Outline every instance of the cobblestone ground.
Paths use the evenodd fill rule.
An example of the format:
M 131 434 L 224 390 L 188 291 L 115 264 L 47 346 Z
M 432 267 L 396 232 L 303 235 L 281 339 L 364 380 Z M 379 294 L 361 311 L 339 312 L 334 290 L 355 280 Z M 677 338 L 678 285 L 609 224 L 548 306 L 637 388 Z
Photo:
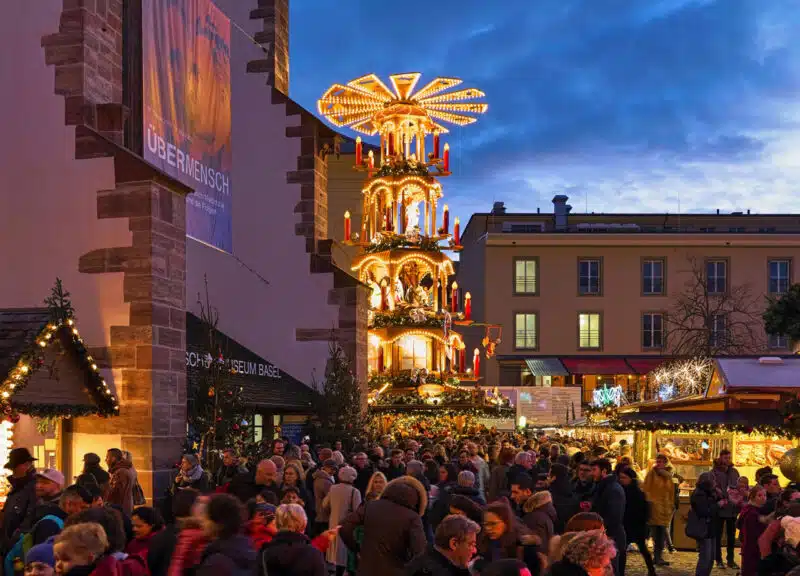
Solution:
M 657 567 L 657 574 L 660 576 L 693 576 L 697 560 L 697 552 L 680 551 L 672 554 L 666 553 L 664 559 L 670 562 L 670 566 L 664 567 Z M 626 576 L 647 576 L 647 571 L 641 556 L 638 552 L 633 552 L 629 551 L 626 569 Z M 713 568 L 712 576 L 737 576 L 739 570 L 729 569 L 721 569 Z M 737 557 L 737 563 L 740 561 Z

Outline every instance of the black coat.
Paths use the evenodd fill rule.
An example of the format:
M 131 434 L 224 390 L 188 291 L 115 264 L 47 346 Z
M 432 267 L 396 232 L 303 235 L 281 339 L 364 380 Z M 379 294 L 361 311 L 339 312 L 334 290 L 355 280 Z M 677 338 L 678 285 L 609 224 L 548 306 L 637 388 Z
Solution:
M 93 476 L 97 482 L 98 486 L 104 489 L 107 488 L 110 481 L 110 477 L 109 473 L 105 470 L 99 465 L 85 465 L 84 469 L 83 474 L 89 474 Z
M 258 574 L 269 574 L 269 576 L 327 576 L 327 571 L 324 554 L 310 544 L 309 540 L 304 534 L 282 531 L 277 534 L 270 543 L 263 547 L 259 555 Z
M 26 477 L 18 478 L 9 477 L 8 480 L 12 487 L 8 495 L 3 509 L 2 526 L 3 550 L 7 551 L 13 543 L 13 535 L 22 525 L 27 516 L 33 512 L 37 501 L 35 491 L 35 469 L 31 468 Z
M 150 541 L 146 560 L 150 574 L 150 576 L 167 576 L 173 553 L 174 553 L 178 537 L 178 529 L 173 526 L 169 526 L 154 535 Z
M 362 496 L 362 500 L 366 495 L 366 491 L 370 480 L 374 472 L 373 468 L 369 464 L 362 469 L 357 469 L 357 478 L 353 484 L 356 489 L 358 489 Z
M 252 549 L 249 539 L 242 535 L 236 535 L 230 538 L 214 540 L 206 548 L 202 556 L 202 560 L 196 571 L 196 576 L 252 576 L 256 569 L 256 552 Z
M 260 491 L 255 481 L 255 466 L 254 469 L 246 472 L 242 472 L 233 477 L 228 487 L 228 493 L 235 496 L 243 503 L 247 503 L 247 501 L 257 496 Z
M 552 496 L 552 501 L 557 513 L 557 519 L 554 526 L 556 534 L 563 533 L 566 525 L 571 518 L 576 514 L 580 512 L 579 498 L 573 491 L 572 486 L 567 478 L 554 481 L 548 488 Z
M 592 500 L 597 489 L 597 484 L 593 481 L 583 482 L 577 479 L 575 479 L 572 483 L 573 492 L 579 500 L 579 502 Z
M 646 539 L 648 532 L 648 525 L 650 514 L 650 505 L 646 498 L 637 481 L 633 479 L 632 483 L 624 487 L 626 501 L 625 505 L 624 522 L 624 526 L 628 542 L 632 542 Z
M 626 503 L 625 492 L 614 474 L 610 474 L 597 483 L 597 489 L 594 495 L 591 510 L 602 517 L 607 535 L 613 539 L 618 549 L 624 549 L 628 546 L 624 526 L 624 515 Z
M 406 576 L 470 576 L 470 571 L 466 568 L 461 568 L 453 564 L 443 555 L 433 547 L 431 545 L 424 553 L 413 560 L 406 566 L 405 570 Z

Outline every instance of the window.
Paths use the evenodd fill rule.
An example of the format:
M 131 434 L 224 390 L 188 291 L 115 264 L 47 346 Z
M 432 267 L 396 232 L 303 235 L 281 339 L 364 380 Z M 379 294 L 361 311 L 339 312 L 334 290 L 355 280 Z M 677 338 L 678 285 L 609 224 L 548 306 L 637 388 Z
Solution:
M 515 317 L 515 347 L 518 349 L 535 349 L 538 347 L 537 332 L 537 315 L 534 313 L 518 313 Z
M 708 293 L 713 294 L 721 294 L 726 292 L 727 288 L 727 260 L 710 260 L 706 262 L 706 284 Z
M 769 271 L 769 294 L 781 294 L 787 292 L 790 284 L 790 260 L 770 260 L 768 265 Z
M 262 441 L 264 437 L 264 431 L 263 416 L 260 414 L 256 414 L 254 417 L 254 442 L 258 443 Z
M 769 340 L 768 345 L 770 349 L 789 350 L 789 339 L 784 335 L 775 335 L 769 334 Z
M 422 337 L 414 336 L 404 336 L 399 340 L 401 355 L 401 370 L 427 369 L 428 341 Z
M 710 345 L 714 347 L 724 347 L 727 343 L 727 317 L 723 314 L 714 314 L 711 318 L 710 335 L 709 333 L 710 341 Z
M 538 259 L 520 259 L 515 261 L 515 279 L 514 290 L 515 294 L 537 295 L 538 291 Z
M 599 295 L 601 291 L 601 281 L 600 277 L 601 269 L 601 261 L 598 259 L 583 259 L 579 261 L 579 295 Z
M 584 349 L 599 349 L 601 346 L 601 315 L 598 313 L 581 313 L 579 316 L 579 348 Z
M 664 295 L 664 273 L 665 263 L 663 259 L 645 259 L 642 265 L 642 278 L 643 286 L 642 290 L 644 295 Z
M 642 315 L 642 344 L 643 348 L 654 349 L 661 349 L 663 346 L 664 332 L 664 318 L 662 313 L 646 313 Z

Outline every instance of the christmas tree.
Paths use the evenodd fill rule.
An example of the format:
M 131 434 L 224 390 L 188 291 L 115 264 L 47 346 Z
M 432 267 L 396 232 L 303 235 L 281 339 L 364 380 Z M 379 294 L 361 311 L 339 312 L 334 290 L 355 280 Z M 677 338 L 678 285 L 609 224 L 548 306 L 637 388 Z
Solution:
M 361 386 L 352 371 L 349 359 L 336 340 L 331 340 L 329 347 L 329 355 L 324 383 L 321 387 L 316 412 L 318 420 L 314 439 L 316 443 L 329 444 L 339 440 L 348 445 L 363 431 L 366 423 Z

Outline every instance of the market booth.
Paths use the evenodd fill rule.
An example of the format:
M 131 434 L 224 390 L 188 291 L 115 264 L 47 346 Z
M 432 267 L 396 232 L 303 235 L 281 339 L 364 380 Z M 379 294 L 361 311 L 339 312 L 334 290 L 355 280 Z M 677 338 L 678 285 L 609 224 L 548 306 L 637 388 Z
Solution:
M 783 425 L 782 408 L 800 392 L 800 357 L 728 358 L 715 360 L 709 381 L 702 393 L 668 400 L 640 404 L 632 411 L 620 413 L 614 427 L 634 432 L 635 455 L 638 464 L 645 470 L 650 468 L 657 454 L 662 453 L 668 456 L 676 473 L 681 477 L 679 508 L 674 527 L 674 543 L 679 548 L 694 549 L 697 543 L 685 537 L 684 528 L 689 509 L 689 498 L 699 475 L 711 469 L 714 461 L 724 448 L 731 451 L 736 468 L 754 484 L 756 470 L 769 465 L 785 486 L 790 480 L 782 476 L 779 466 L 781 459 L 797 442 Z
M 34 309 L 0 309 L 0 407 L 3 411 L 0 426 L 0 466 L 7 461 L 9 452 L 13 446 L 27 447 L 37 459 L 37 468 L 53 467 L 61 470 L 69 481 L 78 473 L 76 462 L 80 462 L 82 454 L 73 454 L 72 418 L 91 415 L 110 416 L 118 414 L 119 406 L 114 393 L 99 372 L 96 364 L 86 349 L 73 318 L 54 319 L 52 310 L 38 308 Z M 4 502 L 9 484 L 3 480 L 0 484 L 0 502 Z M 6 475 L 10 472 L 2 468 L 0 475 Z

